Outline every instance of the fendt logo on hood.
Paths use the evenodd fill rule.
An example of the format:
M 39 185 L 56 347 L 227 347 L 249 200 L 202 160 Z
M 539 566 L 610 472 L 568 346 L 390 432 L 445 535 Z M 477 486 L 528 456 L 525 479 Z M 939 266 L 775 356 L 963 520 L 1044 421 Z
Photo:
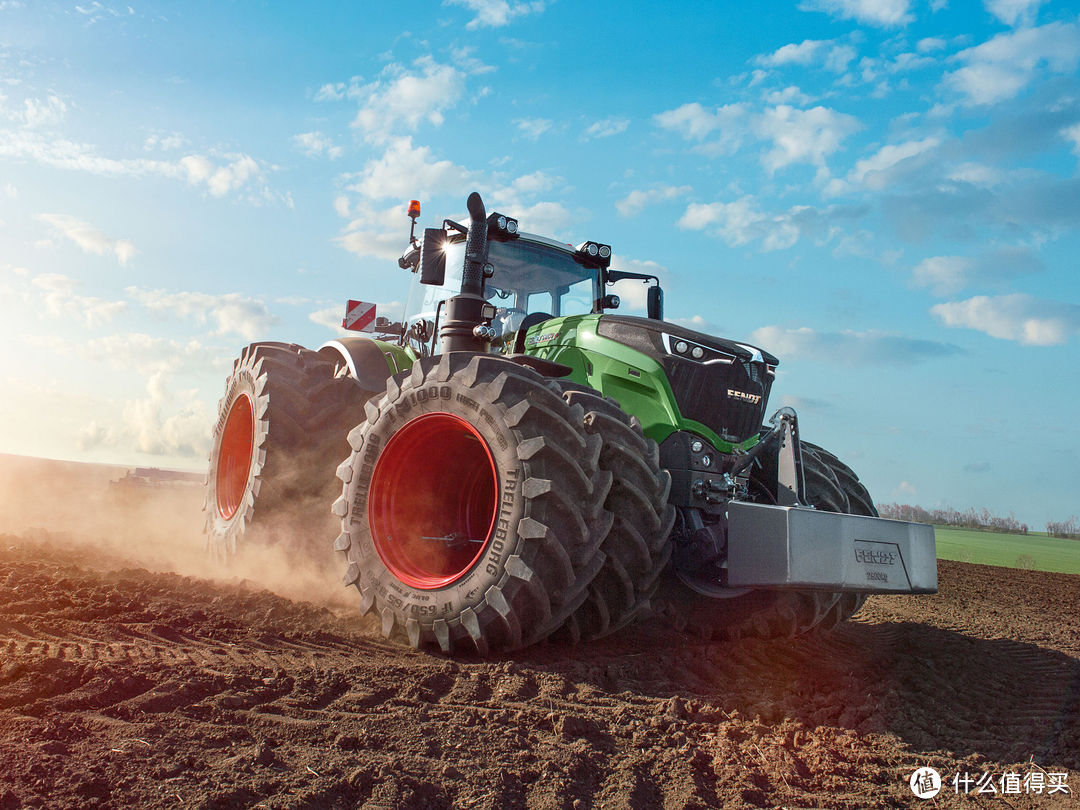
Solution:
M 729 388 L 727 391 L 727 397 L 752 404 L 758 404 L 761 400 L 763 396 L 759 395 L 751 394 Z

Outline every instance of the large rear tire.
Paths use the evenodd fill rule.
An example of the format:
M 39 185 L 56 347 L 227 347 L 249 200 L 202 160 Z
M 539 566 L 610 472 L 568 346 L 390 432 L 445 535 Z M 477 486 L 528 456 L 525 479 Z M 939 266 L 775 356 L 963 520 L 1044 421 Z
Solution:
M 795 637 L 817 630 L 827 630 L 850 618 L 864 605 L 866 596 L 860 593 L 843 594 L 825 591 L 752 590 L 741 595 L 717 598 L 694 592 L 673 576 L 665 578 L 663 589 L 676 622 L 700 637 L 736 639 L 747 637 L 766 638 Z M 801 442 L 806 499 L 818 510 L 842 513 L 876 515 L 869 494 L 852 471 L 830 454 L 815 445 Z
M 580 606 L 605 558 L 600 546 L 613 521 L 603 505 L 611 484 L 611 474 L 598 468 L 602 439 L 584 432 L 582 408 L 566 404 L 557 385 L 529 369 L 494 356 L 454 353 L 419 361 L 409 373 L 390 378 L 384 397 L 367 405 L 367 419 L 348 434 L 352 452 L 337 470 L 344 487 L 333 507 L 343 529 L 334 546 L 346 556 L 345 584 L 358 588 L 361 612 L 376 614 L 387 637 L 404 637 L 414 647 L 437 645 L 446 653 L 474 650 L 483 655 L 530 645 L 550 636 Z
M 333 521 L 327 525 L 325 506 L 337 484 L 334 474 L 334 460 L 347 452 L 346 431 L 363 416 L 363 404 L 371 394 L 349 377 L 337 376 L 337 364 L 314 352 L 294 344 L 264 342 L 249 345 L 235 362 L 225 388 L 213 434 L 204 505 L 208 549 L 221 561 L 227 562 L 246 545 L 278 543 L 296 551 L 322 548 L 315 540 L 334 536 Z
M 668 538 L 675 519 L 675 509 L 667 503 L 671 482 L 670 474 L 659 466 L 659 449 L 656 442 L 644 436 L 637 418 L 628 416 L 615 401 L 588 387 L 559 380 L 567 404 L 583 407 L 585 431 L 602 439 L 599 468 L 611 473 L 614 479 L 604 507 L 614 515 L 613 525 L 601 545 L 607 559 L 588 589 L 588 597 L 568 619 L 562 631 L 572 641 L 600 638 L 616 631 L 647 611 L 672 552 Z

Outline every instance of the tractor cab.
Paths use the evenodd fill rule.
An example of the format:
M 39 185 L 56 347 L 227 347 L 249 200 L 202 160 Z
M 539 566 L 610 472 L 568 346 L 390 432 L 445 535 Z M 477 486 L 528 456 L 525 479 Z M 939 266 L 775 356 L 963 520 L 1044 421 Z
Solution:
M 604 293 L 608 285 L 627 278 L 653 283 L 648 296 L 650 317 L 662 321 L 662 293 L 656 276 L 610 270 L 611 246 L 590 241 L 576 247 L 542 236 L 518 232 L 517 221 L 494 212 L 486 220 L 483 269 L 477 294 L 485 303 L 481 310 L 485 336 L 493 353 L 521 353 L 525 332 L 548 319 L 574 315 L 599 314 L 619 308 L 619 296 Z M 441 228 L 425 228 L 423 242 L 410 235 L 410 250 L 398 261 L 401 267 L 413 270 L 414 275 L 401 326 L 402 337 L 421 357 L 435 353 L 440 323 L 446 319 L 446 304 L 465 289 L 469 229 L 447 219 Z M 419 209 L 410 208 L 410 216 Z
M 487 248 L 491 277 L 485 278 L 481 294 L 495 309 L 490 323 L 495 332 L 491 344 L 493 352 L 512 353 L 518 333 L 549 318 L 602 312 L 603 306 L 598 268 L 580 262 L 572 247 L 547 238 L 530 234 L 521 234 L 512 241 L 491 241 Z M 406 334 L 437 335 L 438 322 L 445 314 L 442 305 L 460 291 L 464 264 L 465 239 L 448 239 L 442 250 L 445 260 L 445 271 L 441 284 L 425 284 L 421 275 L 416 274 L 406 305 L 403 324 Z

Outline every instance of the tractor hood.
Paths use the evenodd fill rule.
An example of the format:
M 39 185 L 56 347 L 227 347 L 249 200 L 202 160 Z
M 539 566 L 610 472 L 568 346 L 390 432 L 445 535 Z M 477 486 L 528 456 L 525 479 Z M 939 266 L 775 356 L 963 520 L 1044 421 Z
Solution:
M 760 431 L 778 361 L 776 357 L 753 346 L 707 335 L 666 322 L 646 318 L 604 315 L 599 318 L 597 334 L 639 351 L 656 361 L 663 369 L 681 415 L 710 428 L 724 441 L 737 444 L 748 440 Z
M 700 360 L 719 359 L 736 359 L 746 362 L 763 362 L 774 369 L 780 362 L 774 355 L 754 346 L 708 335 L 668 322 L 639 317 L 603 315 L 598 326 L 599 334 L 638 349 L 654 357 L 672 353 L 670 346 L 680 340 L 687 342 L 689 346 L 698 345 L 706 350 Z M 716 354 L 709 358 L 710 351 Z

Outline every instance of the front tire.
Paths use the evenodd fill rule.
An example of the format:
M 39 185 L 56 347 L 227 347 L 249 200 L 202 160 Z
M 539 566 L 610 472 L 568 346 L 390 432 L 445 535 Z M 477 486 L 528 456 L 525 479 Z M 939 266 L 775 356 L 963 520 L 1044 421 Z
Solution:
M 384 636 L 405 638 L 414 647 L 437 645 L 446 653 L 474 650 L 483 655 L 534 644 L 550 635 L 579 607 L 605 558 L 599 547 L 613 520 L 603 506 L 612 478 L 597 467 L 602 440 L 583 431 L 581 409 L 565 403 L 557 386 L 533 371 L 494 356 L 452 353 L 417 362 L 410 373 L 390 378 L 385 396 L 367 406 L 367 419 L 348 434 L 352 452 L 337 470 L 344 487 L 332 510 L 341 520 L 341 533 L 334 545 L 346 558 L 345 584 L 358 588 L 361 611 L 379 617 Z

